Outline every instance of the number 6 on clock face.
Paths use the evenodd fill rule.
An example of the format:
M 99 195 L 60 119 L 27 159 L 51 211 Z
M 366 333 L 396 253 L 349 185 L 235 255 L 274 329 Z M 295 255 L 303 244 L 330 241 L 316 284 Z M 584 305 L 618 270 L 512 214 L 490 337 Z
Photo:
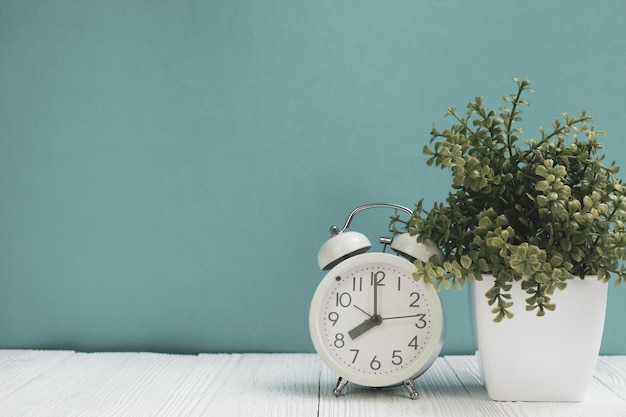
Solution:
M 408 261 L 398 256 L 382 253 L 366 253 L 353 256 L 341 262 L 329 271 L 317 288 L 310 307 L 309 324 L 312 340 L 316 350 L 327 365 L 342 378 L 361 385 L 373 387 L 385 387 L 399 384 L 417 377 L 431 365 L 438 355 L 442 346 L 444 329 L 443 310 L 438 296 L 432 286 L 414 280 L 412 276 L 415 267 Z

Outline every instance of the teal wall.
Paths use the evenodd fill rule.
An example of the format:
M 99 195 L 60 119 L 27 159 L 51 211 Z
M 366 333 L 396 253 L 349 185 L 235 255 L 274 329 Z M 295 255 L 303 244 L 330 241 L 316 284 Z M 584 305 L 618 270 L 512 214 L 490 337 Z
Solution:
M 498 106 L 502 96 L 513 92 L 512 76 L 531 79 L 536 90 L 526 115 L 529 137 L 563 111 L 574 113 L 585 107 L 607 134 L 609 156 L 626 166 L 626 142 L 621 131 L 626 85 L 626 5 L 622 0 L 494 1 L 267 0 L 75 1 L 0 0 L 0 347 L 183 352 L 258 351 L 313 351 L 307 328 L 308 304 L 321 275 L 315 257 L 332 224 L 342 224 L 351 209 L 366 202 L 385 201 L 411 206 L 422 197 L 430 203 L 447 195 L 448 174 L 426 166 L 421 151 L 433 123 L 444 127 L 446 106 L 463 106 L 476 95 L 484 95 L 490 106 Z M 443 353 L 470 353 L 473 347 L 466 291 L 442 293 L 448 319 L 448 337 Z M 626 354 L 626 290 L 612 290 L 602 352 Z M 390 211 L 364 212 L 352 225 L 375 239 L 385 233 Z

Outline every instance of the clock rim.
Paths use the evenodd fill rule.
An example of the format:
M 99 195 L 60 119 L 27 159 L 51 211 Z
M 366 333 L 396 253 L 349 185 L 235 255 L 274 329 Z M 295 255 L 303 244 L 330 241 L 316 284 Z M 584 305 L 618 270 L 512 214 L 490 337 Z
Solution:
M 445 319 L 442 304 L 436 290 L 430 285 L 422 283 L 425 294 L 431 302 L 431 308 L 433 319 L 433 325 L 432 334 L 422 353 L 415 362 L 401 371 L 390 375 L 367 376 L 355 373 L 342 365 L 333 358 L 323 341 L 321 334 L 321 323 L 319 319 L 324 297 L 332 285 L 339 270 L 349 269 L 360 264 L 377 262 L 382 263 L 388 263 L 406 270 L 411 273 L 414 268 L 413 264 L 400 256 L 379 252 L 358 254 L 342 262 L 334 267 L 323 277 L 316 290 L 312 299 L 309 311 L 309 328 L 311 339 L 316 351 L 326 365 L 339 376 L 355 384 L 371 387 L 387 387 L 401 384 L 405 381 L 416 378 L 425 372 L 433 363 L 441 351 L 443 345 L 445 330 Z

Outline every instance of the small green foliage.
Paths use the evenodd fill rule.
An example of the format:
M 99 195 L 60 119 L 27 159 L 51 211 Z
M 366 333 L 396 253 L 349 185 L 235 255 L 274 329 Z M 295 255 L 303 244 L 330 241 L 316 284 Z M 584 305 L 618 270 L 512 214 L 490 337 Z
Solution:
M 486 110 L 481 96 L 467 105 L 465 114 L 459 113 L 456 108 L 448 108 L 447 115 L 453 119 L 452 127 L 440 131 L 433 126 L 430 143 L 423 148 L 429 166 L 435 166 L 450 172 L 452 189 L 445 202 L 436 203 L 428 211 L 419 200 L 411 219 L 405 222 L 394 216 L 390 227 L 393 232 L 408 231 L 419 241 L 430 239 L 444 251 L 444 261 L 415 262 L 415 277 L 440 288 L 460 288 L 468 282 L 482 279 L 482 274 L 493 274 L 496 279 L 493 288 L 485 294 L 497 321 L 512 317 L 510 290 L 512 281 L 521 281 L 522 288 L 528 295 L 525 308 L 541 316 L 556 308 L 550 298 L 554 291 L 565 289 L 569 280 L 588 275 L 598 275 L 598 279 L 607 282 L 615 275 L 615 287 L 626 282 L 626 268 L 622 263 L 626 258 L 626 187 L 616 175 L 620 169 L 615 163 L 605 164 L 599 137 L 606 134 L 595 129 L 592 118 L 584 111 L 574 116 L 565 113 L 552 121 L 550 132 L 540 127 L 538 137 L 522 139 L 522 107 L 530 104 L 523 96 L 531 91 L 530 82 L 513 78 L 518 91 L 503 98 L 505 105 L 496 110 Z

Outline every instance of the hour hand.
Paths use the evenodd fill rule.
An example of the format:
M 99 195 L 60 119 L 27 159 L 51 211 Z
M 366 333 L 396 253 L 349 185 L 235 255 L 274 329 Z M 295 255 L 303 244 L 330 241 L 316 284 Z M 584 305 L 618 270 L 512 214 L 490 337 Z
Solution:
M 360 324 L 348 332 L 348 334 L 352 340 L 353 340 L 375 327 L 381 324 L 383 320 L 379 315 L 374 315 L 369 319 L 364 321 Z

